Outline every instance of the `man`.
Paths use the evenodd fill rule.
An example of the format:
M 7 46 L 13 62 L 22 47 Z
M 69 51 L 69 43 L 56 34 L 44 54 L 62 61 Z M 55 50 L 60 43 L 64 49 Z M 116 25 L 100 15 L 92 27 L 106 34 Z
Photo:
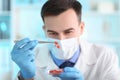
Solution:
M 11 53 L 12 59 L 19 67 L 20 71 L 18 75 L 18 80 L 120 80 L 120 72 L 118 64 L 118 59 L 117 57 L 112 50 L 105 47 L 94 44 L 91 44 L 85 41 L 80 38 L 84 30 L 84 24 L 81 20 L 81 11 L 82 7 L 80 3 L 76 0 L 49 0 L 43 5 L 41 15 L 44 23 L 44 27 L 43 28 L 47 37 L 49 41 L 57 41 L 59 45 L 59 47 L 57 47 L 53 44 L 48 44 L 48 50 L 47 47 L 40 47 L 36 53 L 33 50 L 39 42 L 36 40 L 31 40 L 27 38 L 24 39 L 17 42 L 14 47 Z M 54 70 L 61 70 L 62 68 L 62 73 L 56 74 L 52 74 L 47 71 Z

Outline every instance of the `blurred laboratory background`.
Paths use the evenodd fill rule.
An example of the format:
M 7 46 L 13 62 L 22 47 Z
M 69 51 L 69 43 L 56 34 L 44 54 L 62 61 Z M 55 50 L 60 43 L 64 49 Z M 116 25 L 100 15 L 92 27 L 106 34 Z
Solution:
M 40 15 L 41 8 L 42 6 L 47 0 L 0 0 L 0 80 L 14 80 L 15 77 L 19 69 L 14 62 L 12 62 L 10 55 L 11 50 L 14 44 L 13 41 L 16 39 L 23 39 L 21 38 L 28 37 L 33 39 L 37 39 L 46 38 L 42 29 L 43 23 L 41 18 Z M 97 43 L 100 44 L 104 44 L 116 49 L 117 53 L 117 54 L 119 57 L 119 62 L 120 60 L 120 0 L 78 0 L 82 3 L 83 7 L 82 21 L 86 22 L 85 23 L 85 32 L 83 38 L 85 38 L 91 42 Z

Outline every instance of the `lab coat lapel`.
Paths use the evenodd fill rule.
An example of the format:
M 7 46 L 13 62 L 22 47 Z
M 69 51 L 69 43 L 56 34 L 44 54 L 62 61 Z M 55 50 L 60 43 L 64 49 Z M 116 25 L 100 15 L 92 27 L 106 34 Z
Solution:
M 80 39 L 80 44 L 81 50 L 79 58 L 75 66 L 76 68 L 80 70 L 83 75 L 86 76 L 89 74 L 87 73 L 91 71 L 89 70 L 91 70 L 93 65 L 96 63 L 97 59 L 97 58 L 92 49 L 92 44 L 85 42 L 87 41 L 81 40 Z
M 88 41 L 81 40 L 80 44 L 81 46 L 81 54 L 83 55 L 85 63 L 88 65 L 92 65 L 96 63 L 97 59 L 97 58 L 93 50 L 93 44 L 86 42 Z

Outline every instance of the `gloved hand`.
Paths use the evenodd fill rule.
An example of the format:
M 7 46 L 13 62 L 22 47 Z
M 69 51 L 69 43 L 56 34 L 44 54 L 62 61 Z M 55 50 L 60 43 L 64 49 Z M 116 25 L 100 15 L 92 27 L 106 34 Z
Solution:
M 20 75 L 24 78 L 33 78 L 35 75 L 36 68 L 35 67 L 34 58 L 34 54 L 33 50 L 37 44 L 39 42 L 35 40 L 32 41 L 27 38 L 24 39 L 17 42 L 16 43 L 13 48 L 12 53 L 11 51 L 12 60 L 19 66 L 20 70 Z
M 66 67 L 65 69 L 64 67 L 64 72 L 58 75 L 55 75 L 58 77 L 62 80 L 84 80 L 83 75 L 76 69 L 72 67 Z

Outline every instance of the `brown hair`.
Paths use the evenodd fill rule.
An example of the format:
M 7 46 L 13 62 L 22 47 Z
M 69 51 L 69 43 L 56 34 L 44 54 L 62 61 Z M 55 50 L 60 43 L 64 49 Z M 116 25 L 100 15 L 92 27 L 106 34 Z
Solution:
M 43 6 L 41 12 L 41 16 L 44 22 L 44 17 L 51 16 L 56 16 L 67 10 L 71 8 L 75 11 L 78 17 L 79 21 L 81 21 L 81 15 L 82 9 L 81 11 L 82 7 L 81 3 L 80 3 L 76 0 L 48 0 Z

